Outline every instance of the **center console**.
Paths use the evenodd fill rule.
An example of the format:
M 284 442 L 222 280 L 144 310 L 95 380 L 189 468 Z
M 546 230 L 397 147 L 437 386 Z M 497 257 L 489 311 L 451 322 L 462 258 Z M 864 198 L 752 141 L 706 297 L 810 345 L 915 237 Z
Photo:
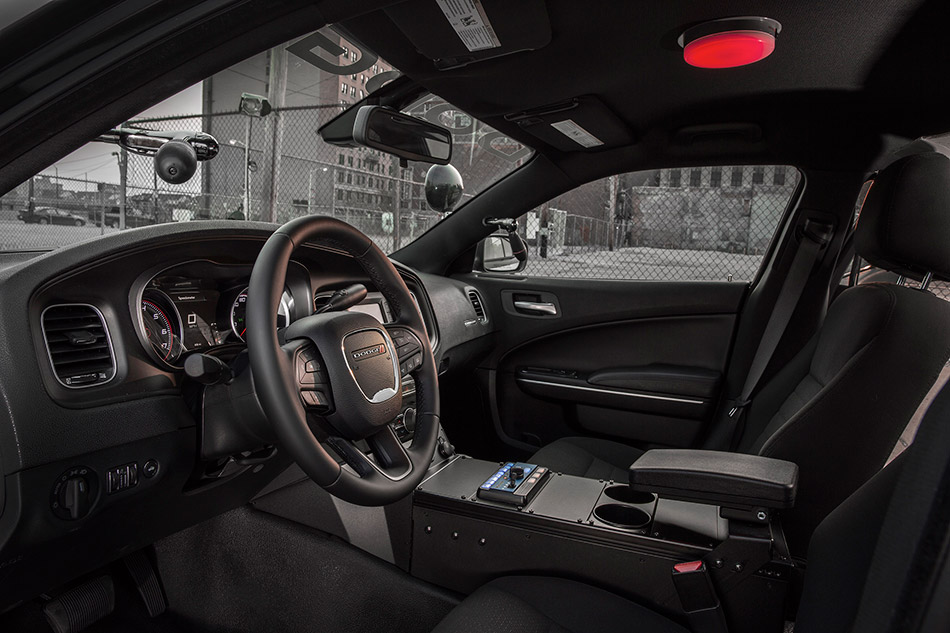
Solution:
M 780 510 L 793 504 L 797 470 L 794 464 L 763 458 L 705 451 L 649 451 L 631 467 L 630 483 L 588 479 L 549 471 L 544 464 L 486 461 L 459 456 L 447 461 L 421 484 L 413 496 L 411 570 L 414 576 L 467 594 L 497 576 L 535 574 L 573 578 L 597 585 L 694 625 L 694 631 L 719 617 L 733 633 L 782 630 L 786 592 L 799 574 L 786 551 L 777 518 Z M 683 571 L 700 572 L 714 603 L 694 600 L 696 581 L 682 582 Z

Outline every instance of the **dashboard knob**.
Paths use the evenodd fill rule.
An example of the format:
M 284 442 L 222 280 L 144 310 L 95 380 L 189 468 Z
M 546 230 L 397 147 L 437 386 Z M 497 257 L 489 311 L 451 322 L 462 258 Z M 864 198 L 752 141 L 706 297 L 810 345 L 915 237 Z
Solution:
M 414 432 L 416 423 L 416 412 L 414 408 L 407 408 L 403 414 L 403 425 L 409 435 Z
M 78 476 L 70 478 L 66 481 L 61 493 L 62 501 L 62 506 L 69 512 L 70 518 L 74 520 L 86 515 L 89 509 L 89 485 L 87 480 L 83 477 Z
M 76 466 L 61 475 L 54 484 L 50 500 L 53 511 L 59 518 L 67 520 L 78 520 L 88 515 L 96 500 L 98 488 L 97 477 L 92 470 L 82 466 Z

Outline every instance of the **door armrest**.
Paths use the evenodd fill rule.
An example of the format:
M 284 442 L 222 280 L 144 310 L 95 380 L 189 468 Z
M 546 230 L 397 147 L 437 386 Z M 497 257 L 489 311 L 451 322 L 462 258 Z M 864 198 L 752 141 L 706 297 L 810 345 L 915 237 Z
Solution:
M 784 509 L 794 507 L 798 477 L 798 466 L 791 462 L 758 456 L 705 450 L 663 449 L 648 451 L 629 467 L 630 485 L 634 490 L 657 493 L 659 497 L 739 508 L 757 508 Z

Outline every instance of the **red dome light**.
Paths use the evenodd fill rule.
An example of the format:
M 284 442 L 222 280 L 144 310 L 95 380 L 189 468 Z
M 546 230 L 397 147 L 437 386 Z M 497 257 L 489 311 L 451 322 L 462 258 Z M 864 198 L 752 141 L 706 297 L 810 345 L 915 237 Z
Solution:
M 752 64 L 769 56 L 775 49 L 775 38 L 771 34 L 755 31 L 733 31 L 705 36 L 687 44 L 684 49 L 684 59 L 690 65 L 702 68 L 728 68 Z
M 780 32 L 782 26 L 777 21 L 763 17 L 746 16 L 714 20 L 698 24 L 686 30 L 677 41 L 684 48 L 684 58 L 687 63 L 695 67 L 706 68 L 731 68 L 755 63 L 769 56 L 775 49 L 776 34 Z

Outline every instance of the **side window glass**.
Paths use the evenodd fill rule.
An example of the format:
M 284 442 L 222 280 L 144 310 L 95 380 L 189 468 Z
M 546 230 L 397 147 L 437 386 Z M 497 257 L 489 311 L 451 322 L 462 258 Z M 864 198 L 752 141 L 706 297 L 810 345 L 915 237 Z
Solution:
M 599 279 L 633 279 L 679 281 L 703 280 L 746 281 L 753 279 L 799 183 L 801 174 L 792 166 L 724 166 L 642 171 L 617 175 L 588 183 L 533 209 L 519 220 L 519 233 L 525 237 L 530 255 L 523 275 Z

